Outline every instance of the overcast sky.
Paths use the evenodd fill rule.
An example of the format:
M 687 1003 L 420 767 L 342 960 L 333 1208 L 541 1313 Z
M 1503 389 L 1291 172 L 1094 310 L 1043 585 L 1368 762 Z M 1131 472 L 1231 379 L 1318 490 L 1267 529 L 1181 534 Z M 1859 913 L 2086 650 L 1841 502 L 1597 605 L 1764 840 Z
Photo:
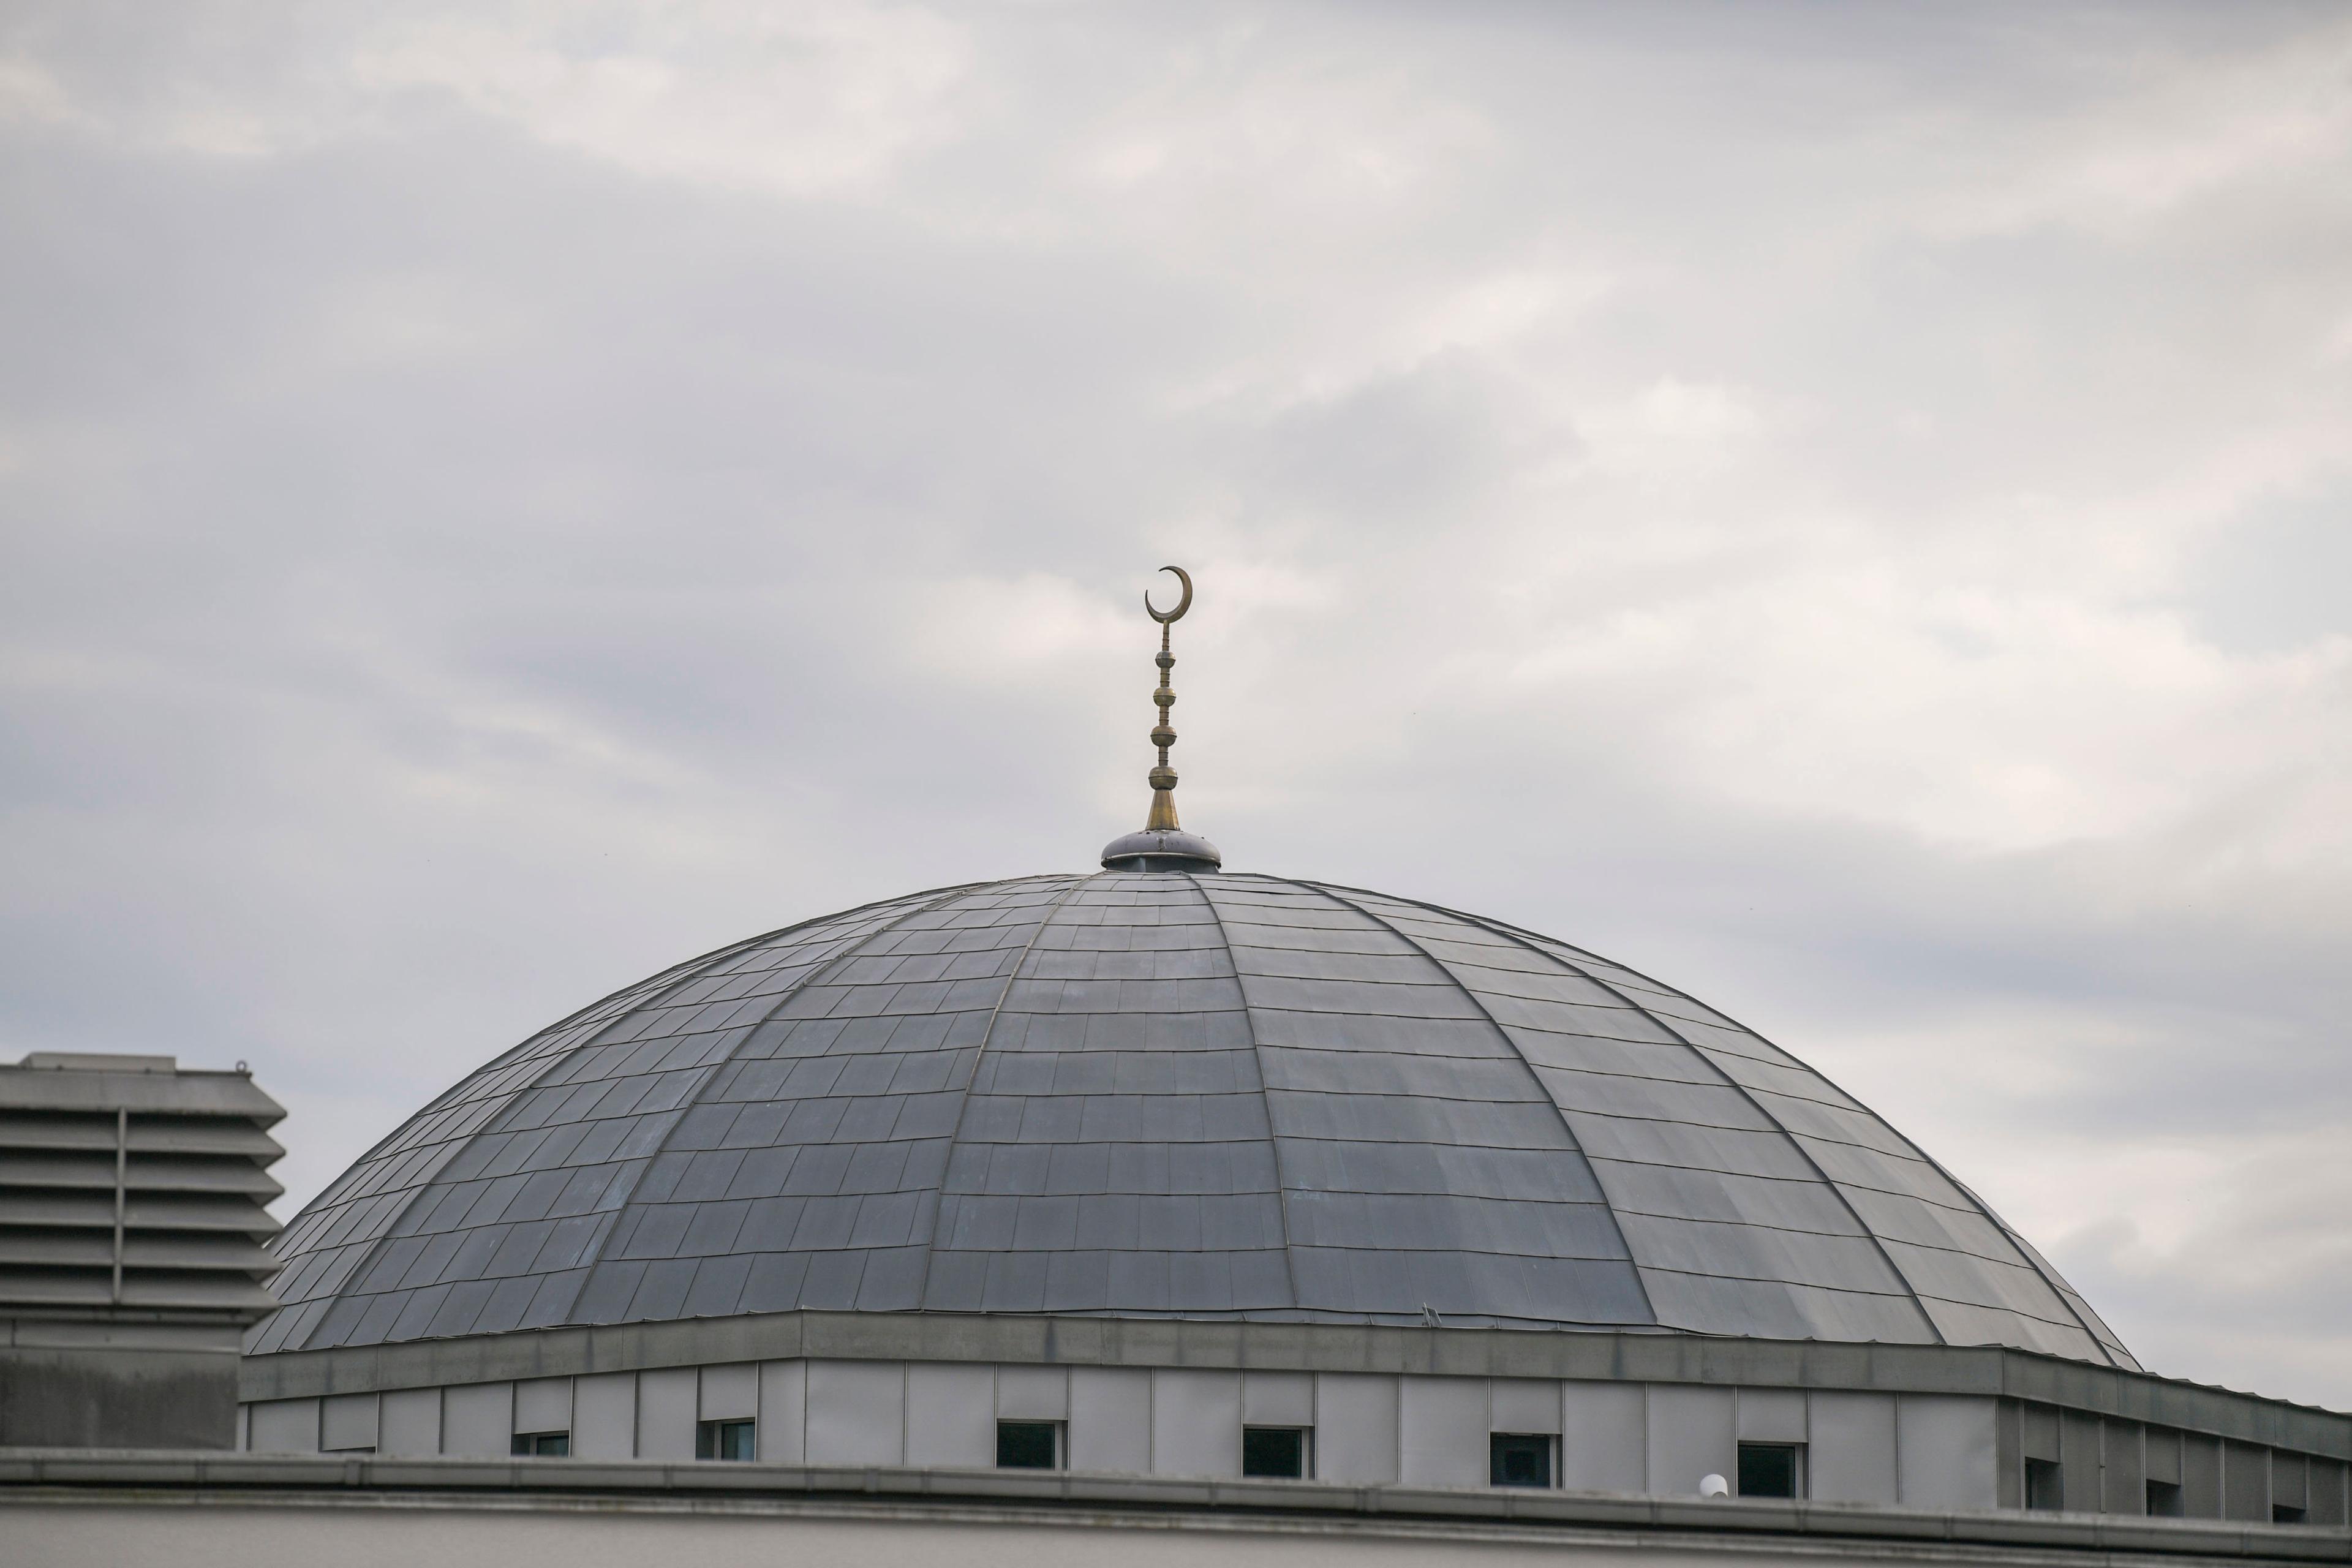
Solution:
M 1154 641 L 1138 597 L 1167 560 L 1200 584 L 1177 642 L 1181 810 L 1232 867 L 1367 885 L 1513 920 L 1652 972 L 1740 1017 L 1859 1093 L 2034 1237 L 2155 1371 L 2347 1408 L 2352 1390 L 2352 14 L 2341 5 L 8 5 L 0 27 L 0 1048 L 162 1051 L 208 1068 L 244 1060 L 287 1107 L 284 1214 L 448 1081 L 557 1016 L 671 962 L 754 931 L 919 887 L 1089 865 L 1103 840 L 1141 824 Z

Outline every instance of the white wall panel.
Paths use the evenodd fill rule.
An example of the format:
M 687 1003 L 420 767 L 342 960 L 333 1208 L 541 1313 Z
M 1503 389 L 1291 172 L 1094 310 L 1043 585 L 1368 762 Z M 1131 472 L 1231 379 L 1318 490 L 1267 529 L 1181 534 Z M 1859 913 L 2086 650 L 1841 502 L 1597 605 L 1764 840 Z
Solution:
M 1648 1386 L 1646 1490 L 1664 1496 L 1696 1496 L 1702 1478 L 1709 1474 L 1720 1474 L 1736 1488 L 1738 1476 L 1733 1390 L 1678 1384 L 1652 1384 Z
M 1490 1432 L 1557 1435 L 1562 1431 L 1560 1384 L 1549 1380 L 1497 1379 L 1490 1384 Z
M 700 1368 L 699 1409 L 700 1420 L 727 1420 L 757 1419 L 759 1402 L 758 1368 L 755 1363 L 738 1363 Z
M 520 1381 L 515 1384 L 514 1431 L 520 1434 L 570 1432 L 572 1428 L 572 1380 L 567 1376 Z
M 1998 1505 L 1998 1464 L 1995 1443 L 1996 1401 L 1970 1396 L 1903 1394 L 1898 1399 L 1899 1491 L 1904 1504 L 1932 1509 L 1987 1509 Z
M 1314 1379 L 1312 1373 L 1249 1372 L 1244 1374 L 1244 1423 L 1250 1426 L 1311 1427 L 1315 1425 Z
M 1822 1500 L 1893 1503 L 1898 1500 L 1896 1407 L 1894 1394 L 1817 1391 L 1809 1395 L 1808 1496 Z
M 571 1452 L 575 1457 L 604 1459 L 634 1458 L 635 1451 L 636 1415 L 636 1375 L 631 1372 L 583 1375 L 572 1381 Z
M 1152 1468 L 1156 1474 L 1208 1477 L 1239 1476 L 1241 1468 L 1241 1374 L 1235 1372 L 1162 1369 L 1152 1372 Z
M 762 1458 L 782 1462 L 800 1462 L 804 1457 L 806 1392 L 806 1362 L 795 1360 L 760 1363 L 759 1454 Z
M 373 1450 L 378 1445 L 378 1394 L 362 1394 L 328 1396 L 321 1402 L 320 1447 L 324 1451 Z
M 985 1363 L 911 1363 L 906 1368 L 907 1463 L 915 1466 L 992 1467 L 995 1462 L 996 1369 Z
M 696 1453 L 696 1425 L 698 1408 L 698 1369 L 689 1367 L 643 1371 L 637 1374 L 635 1436 L 635 1457 L 647 1459 L 692 1460 Z
M 904 1455 L 905 1369 L 900 1363 L 812 1361 L 807 1363 L 806 1460 L 813 1463 L 900 1464 Z
M 1410 1376 L 1402 1378 L 1400 1404 L 1400 1443 L 1401 1479 L 1408 1485 L 1486 1485 L 1490 1473 L 1487 1385 L 1485 1379 Z
M 1628 1383 L 1567 1382 L 1562 1386 L 1561 1485 L 1570 1489 L 1639 1492 L 1646 1490 L 1646 1393 L 1643 1384 Z
M 1068 1370 L 1056 1366 L 1003 1365 L 996 1368 L 995 1415 L 1007 1420 L 1063 1421 L 1069 1419 Z
M 1134 1474 L 1149 1473 L 1151 1468 L 1151 1373 L 1145 1369 L 1075 1367 L 1071 1369 L 1069 1394 L 1068 1463 L 1073 1469 Z
M 1389 1374 L 1326 1373 L 1318 1375 L 1316 1398 L 1318 1420 L 1316 1464 L 1318 1478 L 1352 1485 L 1395 1482 L 1399 1472 L 1399 1377 Z
M 392 1390 L 381 1394 L 378 1421 L 378 1452 L 389 1456 L 433 1456 L 440 1452 L 442 1391 L 438 1388 Z
M 1738 1440 L 1802 1444 L 1808 1441 L 1806 1394 L 1800 1389 L 1741 1388 L 1736 1391 L 1737 1435 Z
M 513 1384 L 509 1383 L 452 1385 L 443 1392 L 442 1451 L 446 1455 L 480 1458 L 507 1457 L 511 1453 Z
M 257 1402 L 252 1407 L 250 1422 L 250 1444 L 253 1451 L 269 1453 L 314 1453 L 320 1447 L 320 1400 L 311 1398 Z

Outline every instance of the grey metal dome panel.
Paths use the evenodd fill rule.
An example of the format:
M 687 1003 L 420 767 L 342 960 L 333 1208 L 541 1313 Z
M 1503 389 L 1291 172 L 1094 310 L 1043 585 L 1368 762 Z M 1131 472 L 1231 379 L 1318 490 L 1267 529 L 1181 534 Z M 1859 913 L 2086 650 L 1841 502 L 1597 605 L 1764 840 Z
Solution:
M 2137 1364 L 2048 1264 L 1909 1142 L 1797 1060 L 1685 995 L 1580 950 L 1489 921 L 1329 885 L 1223 873 L 1034 878 L 911 896 L 757 938 L 655 976 L 530 1039 L 444 1094 L 315 1199 L 280 1237 L 282 1310 L 253 1333 L 256 1353 L 551 1326 L 811 1309 L 1244 1318 L 1590 1327 L 1796 1339 L 2006 1344 L 2124 1366 Z

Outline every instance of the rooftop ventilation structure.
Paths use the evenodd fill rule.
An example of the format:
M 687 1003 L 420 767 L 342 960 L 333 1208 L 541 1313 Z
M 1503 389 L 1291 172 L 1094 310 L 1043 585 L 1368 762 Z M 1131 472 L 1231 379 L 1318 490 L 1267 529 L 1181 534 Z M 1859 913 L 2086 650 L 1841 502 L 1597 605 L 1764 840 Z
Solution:
M 284 1152 L 267 1131 L 285 1112 L 242 1071 L 183 1071 L 170 1056 L 36 1053 L 0 1069 L 0 1445 L 229 1447 L 235 1442 L 237 1356 L 241 1332 L 278 1305 L 268 1285 L 281 1266 L 264 1247 L 279 1228 L 264 1206 L 282 1192 L 267 1170 Z

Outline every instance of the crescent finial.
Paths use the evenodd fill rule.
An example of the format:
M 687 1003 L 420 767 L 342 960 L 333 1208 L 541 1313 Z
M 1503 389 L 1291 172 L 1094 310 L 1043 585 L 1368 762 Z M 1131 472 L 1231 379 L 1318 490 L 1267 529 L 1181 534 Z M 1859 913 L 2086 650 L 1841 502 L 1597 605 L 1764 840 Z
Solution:
M 1148 616 L 1164 626 L 1181 618 L 1187 613 L 1192 599 L 1192 584 L 1189 574 L 1183 568 L 1170 565 L 1161 567 L 1162 572 L 1172 573 L 1179 578 L 1181 588 L 1180 602 L 1171 611 L 1162 612 L 1152 606 L 1149 590 L 1144 594 Z

